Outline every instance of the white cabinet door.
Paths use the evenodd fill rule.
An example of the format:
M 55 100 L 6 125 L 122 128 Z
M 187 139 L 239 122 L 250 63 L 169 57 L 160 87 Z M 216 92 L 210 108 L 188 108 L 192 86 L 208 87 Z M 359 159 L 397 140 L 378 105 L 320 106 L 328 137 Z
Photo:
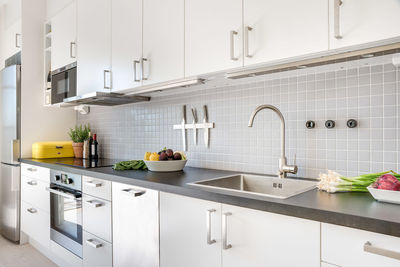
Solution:
M 400 12 L 400 2 L 397 0 L 384 0 L 380 1 L 370 0 L 342 0 L 342 4 L 340 5 L 338 14 L 336 17 L 334 10 L 335 4 L 335 0 L 329 0 L 330 34 L 329 38 L 330 42 L 330 49 L 365 43 L 400 36 Z M 335 38 L 335 23 L 338 23 L 339 31 L 337 32 L 342 38 Z
M 77 72 L 77 81 L 78 95 L 99 91 L 110 91 L 112 86 L 111 77 L 111 0 L 77 0 Z
M 36 207 L 41 209 L 46 212 L 50 213 L 50 192 L 46 191 L 46 187 L 49 187 L 49 183 L 44 182 L 40 180 L 35 179 L 21 175 L 21 199 L 27 203 L 34 205 Z
M 3 52 L 4 59 L 6 59 L 21 51 L 22 44 L 21 27 L 21 19 L 19 19 L 11 25 L 10 25 L 5 29 L 4 34 L 4 42 L 2 38 L 3 48 L 2 54 Z
M 178 79 L 184 77 L 184 0 L 144 0 L 143 5 L 143 56 L 146 61 L 143 62 L 143 84 L 148 84 Z
M 241 67 L 243 63 L 242 34 L 242 0 L 221 0 L 217 1 L 211 0 L 186 0 L 185 5 L 185 72 L 186 76 L 193 76 L 206 73 L 214 72 L 237 67 Z
M 344 267 L 351 267 L 356 266 L 371 267 L 382 266 L 389 267 L 400 266 L 400 260 L 382 255 L 389 251 L 389 254 L 397 254 L 398 258 L 400 254 L 400 238 L 356 229 L 323 223 L 322 222 L 321 231 L 321 258 L 323 261 Z M 369 249 L 375 251 L 365 251 L 364 247 L 366 244 Z
M 93 234 L 107 241 L 108 242 L 112 242 L 112 225 L 111 202 L 84 194 L 83 197 L 83 229 L 88 232 Z
M 50 242 L 50 214 L 23 201 L 21 203 L 21 230 L 25 233 L 31 238 L 40 243 L 43 247 L 49 248 Z
M 112 183 L 112 196 L 113 232 L 113 267 L 120 267 L 131 266 L 140 267 L 159 267 L 159 195 L 158 191 L 128 185 L 119 183 Z
M 57 14 L 51 19 L 52 30 L 51 59 L 51 70 L 55 70 L 76 61 L 76 2 L 74 1 L 66 7 Z
M 162 267 L 185 267 L 189 266 L 194 267 L 221 267 L 221 204 L 213 202 L 181 196 L 160 192 L 160 262 Z M 216 241 L 208 243 L 208 232 L 210 234 L 210 240 Z M 210 233 L 208 229 L 207 223 L 210 223 Z
M 83 259 L 82 263 L 83 267 L 112 267 L 112 244 L 105 241 L 83 230 Z
M 116 91 L 136 87 L 141 85 L 140 61 L 142 56 L 142 0 L 132 0 L 128 1 L 124 0 L 112 0 L 112 65 L 113 87 L 113 91 Z
M 302 1 L 282 0 L 276 1 L 254 0 L 244 0 L 244 65 L 248 65 L 286 58 L 327 50 L 328 48 L 328 0 L 312 0 Z
M 297 266 L 320 267 L 320 223 L 303 219 L 264 212 L 233 206 L 222 204 L 222 229 L 226 226 L 226 230 L 227 244 L 233 246 L 230 248 L 223 248 L 222 257 L 224 267 L 241 267 L 245 266 L 260 267 L 270 266 L 289 267 Z M 224 225 L 224 223 L 226 217 L 226 225 Z M 224 229 L 222 235 L 224 239 Z

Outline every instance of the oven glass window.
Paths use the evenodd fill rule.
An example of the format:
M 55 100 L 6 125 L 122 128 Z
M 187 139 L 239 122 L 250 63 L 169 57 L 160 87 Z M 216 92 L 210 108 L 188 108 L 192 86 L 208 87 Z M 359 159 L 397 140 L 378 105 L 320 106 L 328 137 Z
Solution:
M 67 197 L 53 193 L 51 193 L 51 228 L 80 244 L 82 244 L 82 202 L 80 194 L 76 194 L 75 197 Z M 71 192 L 66 193 L 71 195 Z M 56 189 L 60 191 L 60 189 Z

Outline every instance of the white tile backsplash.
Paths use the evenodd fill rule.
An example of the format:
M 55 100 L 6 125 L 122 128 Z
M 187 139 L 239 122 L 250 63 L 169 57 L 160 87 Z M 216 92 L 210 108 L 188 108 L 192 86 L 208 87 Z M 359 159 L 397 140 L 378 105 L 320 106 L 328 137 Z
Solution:
M 197 89 L 177 94 L 153 97 L 152 102 L 112 107 L 92 107 L 90 115 L 79 115 L 78 120 L 79 124 L 90 123 L 94 132 L 98 134 L 102 155 L 108 158 L 133 159 L 141 159 L 146 151 L 157 151 L 165 146 L 178 150 L 182 149 L 181 132 L 172 129 L 172 125 L 180 123 L 182 116 L 182 105 L 186 103 L 188 123 L 192 121 L 191 108 L 196 108 L 200 120 L 202 120 L 202 105 L 208 105 L 210 123 L 215 121 L 215 129 L 211 130 L 209 149 L 204 147 L 202 130 L 198 130 L 198 146 L 194 145 L 192 131 L 188 131 L 188 165 L 192 166 L 271 174 L 276 174 L 280 152 L 280 121 L 272 111 L 262 110 L 255 119 L 253 128 L 246 127 L 251 113 L 259 104 L 271 104 L 277 106 L 284 115 L 286 122 L 286 153 L 289 163 L 293 162 L 296 153 L 300 177 L 316 177 L 321 172 L 332 169 L 342 174 L 351 176 L 371 172 L 400 169 L 400 128 L 400 92 L 400 70 L 393 67 L 390 63 L 390 57 L 384 57 L 319 67 L 234 81 L 223 81 L 207 84 Z M 358 120 L 358 128 L 348 129 L 345 122 L 351 118 Z M 325 128 L 324 124 L 327 119 L 336 120 L 336 126 L 333 130 Z M 306 129 L 305 124 L 306 120 L 316 120 L 316 129 Z

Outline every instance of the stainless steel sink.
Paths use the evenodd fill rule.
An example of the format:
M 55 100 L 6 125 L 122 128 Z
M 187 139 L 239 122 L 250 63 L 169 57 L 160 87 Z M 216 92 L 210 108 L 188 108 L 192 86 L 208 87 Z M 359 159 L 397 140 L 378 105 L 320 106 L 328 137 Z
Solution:
M 263 176 L 243 174 L 237 174 L 239 175 L 227 176 L 208 180 L 204 180 L 189 184 L 208 191 L 231 195 L 260 199 L 267 198 L 274 198 L 285 199 L 316 188 L 317 181 L 313 181 L 287 178 L 280 178 L 269 176 Z

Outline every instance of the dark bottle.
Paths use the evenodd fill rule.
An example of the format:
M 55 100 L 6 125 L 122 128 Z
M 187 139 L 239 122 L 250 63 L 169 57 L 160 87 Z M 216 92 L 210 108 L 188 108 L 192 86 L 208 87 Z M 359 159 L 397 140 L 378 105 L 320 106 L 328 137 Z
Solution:
M 89 160 L 92 159 L 92 147 L 93 139 L 90 131 L 89 134 L 88 142 L 89 150 Z
M 93 141 L 91 146 L 92 160 L 97 160 L 98 158 L 98 148 L 97 135 L 95 134 L 93 134 Z

